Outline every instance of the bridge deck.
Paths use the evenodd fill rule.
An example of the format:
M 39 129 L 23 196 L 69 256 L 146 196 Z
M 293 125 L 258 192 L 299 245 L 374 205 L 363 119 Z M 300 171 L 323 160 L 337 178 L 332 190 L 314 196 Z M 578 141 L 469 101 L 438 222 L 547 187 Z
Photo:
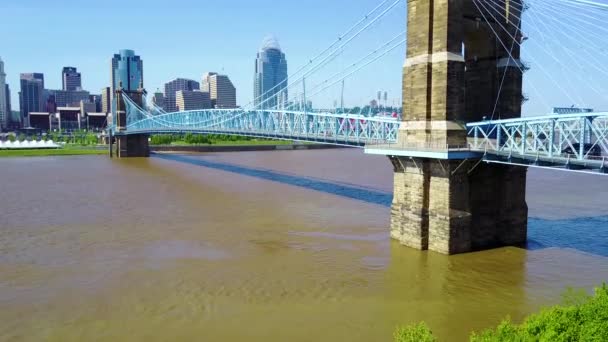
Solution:
M 424 158 L 450 160 L 479 159 L 483 156 L 483 153 L 478 151 L 474 151 L 468 146 L 443 146 L 421 145 L 415 145 L 399 143 L 391 143 L 387 144 L 369 144 L 365 146 L 365 154 L 371 154 L 393 156 L 402 156 L 416 158 Z

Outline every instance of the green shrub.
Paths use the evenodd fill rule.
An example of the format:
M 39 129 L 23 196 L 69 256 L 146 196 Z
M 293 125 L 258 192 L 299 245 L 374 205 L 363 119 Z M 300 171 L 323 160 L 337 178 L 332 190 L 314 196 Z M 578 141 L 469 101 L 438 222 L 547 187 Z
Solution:
M 523 323 L 519 325 L 513 324 L 508 318 L 499 324 L 496 328 L 483 331 L 479 333 L 471 333 L 470 342 L 491 342 L 566 341 L 595 341 L 599 342 L 608 341 L 608 287 L 605 283 L 602 287 L 596 288 L 594 296 L 590 296 L 580 291 L 568 290 L 564 296 L 564 305 L 543 309 L 540 313 L 534 314 L 525 319 Z M 430 330 L 421 322 L 420 324 L 397 329 L 394 334 L 395 342 L 414 341 L 435 341 Z
M 151 137 L 151 141 L 152 145 L 168 145 L 172 143 L 172 142 L 176 140 L 174 136 L 172 135 L 152 135 Z
M 556 306 L 542 310 L 540 313 L 529 316 L 521 325 L 514 325 L 508 320 L 503 321 L 496 329 L 487 330 L 479 334 L 472 333 L 471 342 L 507 341 L 608 341 L 608 288 L 605 284 L 595 290 L 595 296 L 586 296 L 586 299 L 577 294 L 571 305 L 563 306 Z
M 431 330 L 427 326 L 425 323 L 422 322 L 417 324 L 404 327 L 400 327 L 395 331 L 394 336 L 394 340 L 397 342 L 435 342 L 436 338 L 432 334 Z

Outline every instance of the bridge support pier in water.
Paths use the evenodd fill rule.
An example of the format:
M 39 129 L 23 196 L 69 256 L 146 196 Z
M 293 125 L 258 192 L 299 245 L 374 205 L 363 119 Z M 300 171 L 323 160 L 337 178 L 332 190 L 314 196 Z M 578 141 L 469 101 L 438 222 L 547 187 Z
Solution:
M 150 153 L 149 144 L 149 136 L 145 134 L 137 134 L 133 135 L 123 135 L 115 137 L 116 151 L 115 155 L 119 158 L 144 157 L 149 157 Z
M 116 129 L 113 140 L 110 136 L 110 144 L 115 143 L 115 154 L 117 158 L 145 157 L 149 157 L 150 153 L 149 144 L 149 134 L 125 134 L 127 123 L 127 117 L 125 101 L 123 97 L 125 93 L 139 106 L 143 107 L 144 96 L 145 92 L 142 84 L 136 91 L 131 91 L 122 88 L 122 81 L 115 93 L 116 105 Z M 112 157 L 112 146 L 110 146 L 110 157 Z
M 521 38 L 519 16 L 523 5 L 521 0 L 507 0 L 504 9 L 505 18 L 512 23 L 510 32 L 491 27 L 499 23 L 486 22 L 473 0 L 408 0 L 408 39 L 407 56 L 403 73 L 403 116 L 397 144 L 372 153 L 388 155 L 394 167 L 394 198 L 392 206 L 391 236 L 406 246 L 448 254 L 454 254 L 525 243 L 527 233 L 527 207 L 525 199 L 526 169 L 512 166 L 490 165 L 479 161 L 481 156 L 467 150 L 467 133 L 463 123 L 483 120 L 483 116 L 492 115 L 502 118 L 521 117 L 523 67 L 519 61 L 520 48 L 511 37 Z M 500 42 L 509 42 L 508 51 Z
M 499 166 L 481 163 L 477 160 L 449 160 L 392 156 L 390 159 L 394 167 L 394 197 L 391 210 L 391 237 L 410 247 L 422 250 L 430 250 L 446 254 L 454 254 L 510 245 L 519 245 L 525 243 L 527 235 L 527 218 L 528 212 L 525 198 L 526 170 L 515 166 Z

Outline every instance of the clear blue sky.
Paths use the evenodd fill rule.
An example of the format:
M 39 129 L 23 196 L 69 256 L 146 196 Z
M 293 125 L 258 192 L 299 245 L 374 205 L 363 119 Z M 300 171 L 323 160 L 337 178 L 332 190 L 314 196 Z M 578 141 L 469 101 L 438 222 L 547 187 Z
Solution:
M 269 34 L 276 35 L 287 58 L 290 73 L 331 44 L 338 36 L 378 4 L 379 0 L 289 0 L 285 1 L 269 0 L 181 0 L 177 1 L 155 0 L 140 1 L 110 0 L 99 1 L 69 0 L 0 0 L 0 32 L 4 32 L 0 51 L 11 87 L 13 107 L 18 107 L 18 86 L 19 72 L 41 72 L 45 74 L 45 86 L 52 89 L 61 88 L 61 67 L 74 65 L 82 74 L 83 89 L 99 94 L 101 88 L 109 85 L 110 69 L 109 64 L 113 53 L 125 48 L 133 49 L 144 61 L 145 86 L 151 93 L 173 78 L 184 77 L 200 81 L 203 72 L 214 71 L 226 73 L 236 86 L 239 104 L 244 104 L 253 98 L 253 72 L 255 56 L 264 37 Z M 368 68 L 364 73 L 346 84 L 346 102 L 369 102 L 380 88 L 390 91 L 390 97 L 400 97 L 402 67 L 405 48 L 400 48 Z M 384 42 L 405 28 L 405 4 L 400 4 L 385 19 L 354 46 L 359 59 L 367 46 L 375 46 Z M 332 74 L 351 59 L 341 58 L 327 68 L 327 74 Z M 333 100 L 317 99 L 323 105 L 333 105 Z M 306 87 L 313 87 L 314 79 Z
M 46 86 L 51 89 L 61 88 L 61 67 L 75 65 L 83 75 L 83 88 L 97 94 L 101 88 L 109 85 L 111 55 L 120 49 L 131 48 L 144 59 L 145 86 L 151 93 L 173 78 L 184 77 L 199 81 L 204 72 L 216 71 L 228 74 L 237 88 L 238 103 L 244 105 L 252 99 L 253 72 L 255 55 L 264 37 L 269 34 L 275 34 L 287 56 L 290 74 L 333 42 L 339 35 L 382 0 L 182 0 L 178 1 L 156 0 L 139 1 L 113 0 L 96 1 L 80 0 L 0 0 L 1 32 L 0 56 L 4 60 L 12 95 L 13 108 L 18 108 L 19 72 L 43 72 Z M 608 60 L 605 48 L 608 34 L 594 40 L 601 50 L 597 51 L 568 30 L 598 30 L 592 25 L 585 26 L 571 20 L 573 14 L 583 15 L 569 7 L 546 9 L 558 3 L 553 0 L 530 0 L 533 10 L 529 16 L 536 24 L 524 21 L 530 40 L 525 43 L 523 58 L 533 68 L 525 76 L 525 92 L 531 99 L 525 106 L 525 112 L 538 114 L 547 112 L 551 106 L 587 105 L 607 111 L 608 75 L 598 71 L 608 70 Z M 406 49 L 402 46 L 346 81 L 345 92 L 346 106 L 368 103 L 379 89 L 388 91 L 392 102 L 400 102 L 401 74 Z M 344 54 L 325 69 L 323 75 L 335 73 L 405 29 L 406 1 L 402 1 L 380 24 L 359 38 Z M 331 106 L 340 93 L 339 85 L 313 99 L 316 107 Z M 597 59 L 597 66 L 592 68 L 584 62 L 591 52 Z M 314 77 L 306 81 L 310 89 L 324 78 Z M 596 22 L 605 22 L 606 14 Z M 537 30 L 548 32 L 543 37 Z M 560 64 L 551 56 L 559 56 Z

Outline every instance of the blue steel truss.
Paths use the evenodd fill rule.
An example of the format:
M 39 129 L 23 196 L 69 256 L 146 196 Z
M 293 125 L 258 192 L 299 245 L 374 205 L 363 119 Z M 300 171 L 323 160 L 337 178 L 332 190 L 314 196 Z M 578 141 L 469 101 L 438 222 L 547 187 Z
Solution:
M 608 113 L 604 112 L 561 115 L 554 115 L 476 122 L 467 124 L 470 150 L 483 152 L 484 159 L 490 161 L 546 167 L 562 168 L 572 170 L 588 170 L 606 173 L 608 168 Z
M 222 134 L 259 137 L 322 143 L 338 145 L 362 146 L 368 143 L 385 143 L 396 142 L 400 122 L 396 118 L 380 117 L 366 117 L 361 115 L 343 114 L 336 114 L 325 112 L 310 112 L 278 110 L 214 109 L 186 111 L 167 113 L 142 109 L 125 95 L 127 123 L 125 129 L 117 130 L 112 126 L 113 135 L 127 134 L 184 133 L 188 132 L 206 134 Z
M 224 134 L 353 146 L 375 145 L 398 149 L 398 135 L 400 122 L 397 118 L 379 117 L 311 111 L 237 109 L 211 109 L 166 113 L 161 111 L 142 109 L 125 95 L 127 126 L 118 130 L 113 125 L 109 128 L 114 135 L 178 133 Z M 468 135 L 467 146 L 443 147 L 444 152 L 456 151 L 465 156 L 464 159 L 479 158 L 487 162 L 565 169 L 575 171 L 597 171 L 608 174 L 608 112 L 553 115 L 475 122 L 466 124 Z M 420 149 L 426 154 L 428 149 Z

